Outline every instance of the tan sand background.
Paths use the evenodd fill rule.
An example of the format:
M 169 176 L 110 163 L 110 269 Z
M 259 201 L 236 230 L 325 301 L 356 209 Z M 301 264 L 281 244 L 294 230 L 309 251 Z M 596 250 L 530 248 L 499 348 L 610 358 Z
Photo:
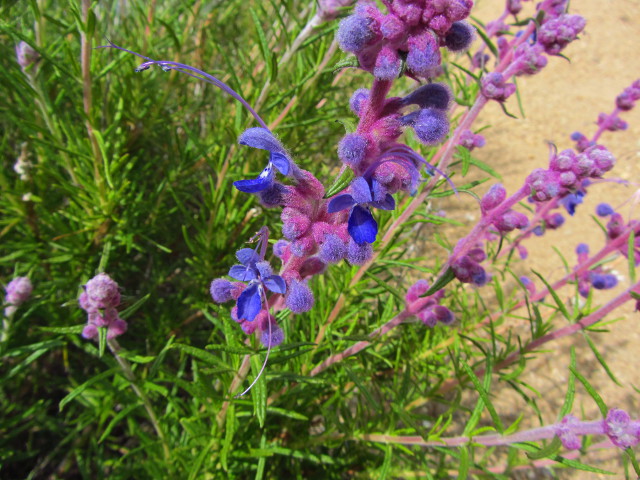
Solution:
M 519 83 L 526 118 L 515 120 L 504 115 L 497 103 L 489 104 L 476 126 L 490 124 L 491 128 L 483 133 L 488 143 L 484 148 L 474 151 L 474 155 L 500 172 L 508 192 L 512 193 L 521 186 L 527 174 L 534 168 L 547 166 L 549 149 L 547 142 L 555 143 L 559 150 L 572 147 L 569 135 L 577 129 L 590 137 L 596 130 L 595 121 L 599 112 L 611 112 L 615 97 L 636 79 L 640 78 L 640 0 L 572 0 L 571 12 L 583 15 L 588 21 L 583 35 L 563 52 L 570 58 L 571 63 L 561 58 L 552 58 L 547 67 L 536 76 L 519 78 Z M 608 326 L 610 333 L 589 335 L 623 386 L 618 386 L 609 378 L 594 356 L 581 333 L 550 344 L 551 353 L 543 354 L 528 364 L 524 380 L 541 393 L 537 401 L 546 424 L 555 422 L 566 392 L 570 347 L 575 346 L 579 371 L 588 377 L 609 407 L 624 408 L 635 418 L 640 418 L 640 396 L 632 387 L 640 387 L 640 313 L 633 312 L 633 305 L 629 303 L 613 312 L 611 318 L 620 320 Z M 593 186 L 577 213 L 560 229 L 525 243 L 530 255 L 526 265 L 553 280 L 563 275 L 562 264 L 551 246 L 557 246 L 572 266 L 575 262 L 575 246 L 581 242 L 588 243 L 594 253 L 604 244 L 604 235 L 590 218 L 597 204 L 605 201 L 617 207 L 630 198 L 640 187 L 640 104 L 636 109 L 621 116 L 631 125 L 627 131 L 603 134 L 600 141 L 610 149 L 618 161 L 611 175 L 636 184 L 628 187 L 612 183 Z M 623 451 L 612 449 L 588 454 L 583 461 L 617 473 L 614 477 L 578 472 L 559 471 L 559 477 L 569 479 L 624 478 L 622 463 Z M 531 411 L 520 397 L 506 386 L 497 390 L 496 407 L 502 417 L 513 420 L 523 411 Z M 470 225 L 478 206 L 472 200 L 462 198 L 442 204 L 450 217 Z M 598 419 L 599 412 L 595 403 L 579 383 L 572 413 L 581 418 Z M 478 0 L 475 16 L 485 22 L 497 17 L 503 8 L 504 0 Z M 625 260 L 621 258 L 612 264 L 622 281 L 615 291 L 599 292 L 595 297 L 596 303 L 603 304 L 629 282 Z M 640 218 L 640 204 L 632 208 L 629 203 L 619 211 L 626 217 Z M 517 476 L 517 478 L 553 478 L 541 469 Z M 507 102 L 509 111 L 520 116 L 516 101 Z M 525 2 L 525 13 L 533 11 L 533 2 Z M 537 419 L 531 418 L 525 425 L 538 426 Z M 487 190 L 489 183 L 480 187 L 480 193 Z

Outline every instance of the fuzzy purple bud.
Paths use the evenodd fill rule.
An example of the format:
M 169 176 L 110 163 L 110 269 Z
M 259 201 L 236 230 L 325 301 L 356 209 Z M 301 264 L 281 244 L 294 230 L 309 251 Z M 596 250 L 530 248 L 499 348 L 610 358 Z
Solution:
M 529 223 L 527 216 L 522 213 L 510 210 L 500 216 L 494 219 L 493 224 L 499 232 L 504 233 L 509 232 L 515 229 L 522 229 L 527 227 Z
M 27 68 L 37 62 L 39 58 L 39 54 L 30 45 L 23 41 L 20 41 L 16 47 L 16 57 L 17 61 L 21 68 L 24 73 Z
M 225 279 L 220 278 L 212 280 L 210 287 L 210 293 L 212 298 L 214 302 L 219 303 L 224 303 L 232 299 L 232 294 L 233 284 L 229 281 Z
M 469 48 L 475 37 L 475 30 L 469 23 L 462 21 L 460 22 L 454 22 L 451 27 L 444 36 L 444 46 L 451 51 L 456 52 L 460 52 Z
M 388 40 L 393 42 L 401 39 L 407 30 L 406 26 L 403 21 L 394 15 L 387 15 L 381 22 L 380 27 L 380 31 L 384 39 Z
M 355 133 L 345 135 L 338 146 L 338 156 L 341 161 L 353 168 L 357 168 L 366 156 L 368 141 L 365 136 Z
M 613 444 L 621 448 L 626 448 L 634 446 L 640 442 L 640 422 L 631 421 L 629 415 L 623 410 L 614 408 L 609 411 L 603 424 L 605 432 Z
M 336 263 L 344 259 L 347 254 L 347 248 L 344 242 L 336 234 L 330 234 L 325 236 L 324 242 L 320 246 L 319 256 L 325 263 Z
M 369 99 L 370 93 L 368 89 L 361 88 L 355 91 L 350 100 L 350 108 L 356 115 L 360 115 L 363 103 Z
M 345 51 L 355 53 L 359 53 L 371 40 L 375 38 L 375 33 L 373 29 L 372 19 L 357 15 L 352 15 L 341 20 L 336 37 L 340 48 Z
M 428 77 L 432 75 L 435 70 L 440 65 L 441 57 L 437 40 L 432 34 L 425 32 L 419 35 L 411 37 L 408 42 L 408 54 L 406 60 L 407 68 L 417 76 L 424 77 Z
M 486 213 L 500 205 L 504 201 L 506 197 L 506 191 L 504 187 L 501 183 L 497 183 L 492 186 L 489 190 L 482 198 L 480 204 L 482 212 Z
M 424 279 L 420 279 L 408 289 L 404 299 L 409 303 L 412 303 L 418 300 L 419 297 L 428 291 L 429 287 L 429 283 Z
M 442 110 L 430 109 L 421 109 L 412 125 L 418 140 L 427 145 L 434 145 L 443 141 L 449 131 L 449 122 L 445 114 Z
M 516 87 L 513 83 L 506 83 L 503 75 L 499 72 L 492 72 L 482 78 L 482 88 L 481 86 L 482 93 L 486 98 L 495 100 L 503 103 L 508 97 L 515 93 Z
M 395 79 L 400 75 L 402 63 L 396 49 L 386 46 L 381 49 L 376 58 L 376 61 L 373 73 L 377 79 L 390 81 Z
M 600 203 L 596 208 L 596 214 L 600 217 L 605 217 L 613 214 L 614 210 L 609 204 L 605 203 Z
M 5 288 L 6 292 L 5 299 L 6 303 L 14 307 L 18 307 L 28 299 L 32 292 L 33 288 L 32 284 L 29 278 L 25 277 L 16 277 L 7 284 Z
M 303 282 L 293 279 L 288 287 L 285 302 L 286 305 L 292 312 L 297 314 L 309 311 L 314 306 L 314 297 L 306 282 Z
M 582 17 L 578 15 L 563 14 L 544 23 L 538 30 L 538 43 L 542 45 L 547 53 L 552 55 L 556 55 L 562 51 L 569 43 L 576 39 L 578 34 L 582 32 L 586 24 L 586 20 Z
M 590 277 L 591 284 L 595 289 L 602 290 L 614 288 L 618 282 L 616 275 L 610 274 L 592 273 Z
M 450 90 L 446 85 L 439 83 L 430 83 L 422 86 L 411 93 L 401 100 L 403 106 L 416 104 L 423 109 L 432 108 L 440 110 L 448 110 L 452 99 L 452 94 Z

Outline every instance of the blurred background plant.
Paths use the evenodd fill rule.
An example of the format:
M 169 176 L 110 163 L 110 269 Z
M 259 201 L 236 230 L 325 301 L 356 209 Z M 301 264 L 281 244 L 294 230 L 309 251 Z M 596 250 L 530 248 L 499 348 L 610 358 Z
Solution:
M 460 223 L 433 212 L 428 201 L 384 243 L 376 262 L 364 272 L 343 262 L 312 282 L 317 301 L 313 311 L 293 318 L 286 309 L 278 314 L 286 342 L 273 351 L 265 374 L 247 397 L 233 398 L 239 370 L 258 372 L 265 352 L 258 342 L 250 343 L 229 318 L 229 307 L 213 305 L 207 292 L 210 279 L 224 275 L 235 261 L 234 252 L 265 223 L 277 232 L 279 216 L 231 187 L 233 181 L 257 175 L 265 164 L 262 152 L 236 148 L 236 139 L 254 121 L 236 101 L 211 87 L 174 72 L 133 73 L 138 61 L 125 53 L 92 49 L 110 40 L 145 55 L 194 65 L 224 80 L 256 108 L 299 164 L 330 185 L 338 171 L 336 145 L 354 120 L 347 100 L 356 89 L 368 86 L 365 74 L 335 68 L 344 56 L 333 41 L 340 11 L 333 5 L 291 0 L 264 2 L 73 2 L 63 6 L 44 0 L 3 4 L 0 30 L 2 158 L 0 211 L 0 267 L 5 286 L 17 275 L 32 279 L 31 298 L 17 307 L 3 327 L 0 403 L 0 475 L 4 478 L 257 478 L 432 477 L 465 476 L 469 470 L 499 479 L 558 450 L 527 457 L 519 444 L 507 450 L 406 446 L 372 434 L 413 435 L 431 441 L 443 436 L 514 432 L 524 417 L 541 418 L 534 394 L 520 378 L 529 358 L 516 352 L 561 325 L 563 313 L 573 321 L 599 310 L 592 293 L 585 304 L 554 302 L 530 305 L 524 321 L 531 329 L 509 334 L 511 312 L 526 290 L 507 260 L 493 266 L 494 281 L 482 291 L 451 283 L 445 301 L 457 318 L 456 329 L 407 324 L 380 338 L 370 333 L 393 320 L 405 307 L 404 291 L 419 278 L 433 280 L 458 237 L 448 238 L 442 226 Z M 128 330 L 116 343 L 90 342 L 80 337 L 86 316 L 77 304 L 82 286 L 99 272 L 107 272 L 121 286 L 120 316 L 128 322 Z M 457 189 L 465 193 L 498 173 L 462 148 L 452 165 Z M 490 400 L 492 372 L 494 383 L 508 384 L 530 408 L 504 426 Z M 460 105 L 468 105 L 479 90 L 464 70 L 451 67 L 445 77 Z M 356 344 L 363 351 L 339 363 L 323 363 Z M 395 212 L 379 214 L 381 230 L 401 215 L 408 202 Z M 444 181 L 431 193 L 430 201 L 453 194 Z M 569 459 L 554 460 L 560 464 L 593 471 L 597 469 Z M 413 84 L 399 81 L 397 94 L 406 94 Z M 563 414 L 569 413 L 573 394 L 569 386 Z M 502 464 L 503 477 L 489 469 Z M 427 160 L 436 150 L 420 150 Z

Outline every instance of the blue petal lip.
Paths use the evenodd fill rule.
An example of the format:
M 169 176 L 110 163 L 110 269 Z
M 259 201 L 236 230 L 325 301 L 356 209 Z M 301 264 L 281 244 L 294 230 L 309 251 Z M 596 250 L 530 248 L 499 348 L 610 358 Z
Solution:
M 237 280 L 247 282 L 253 280 L 257 278 L 255 271 L 251 268 L 244 265 L 234 265 L 229 269 L 228 275 Z
M 253 321 L 260 311 L 262 307 L 259 284 L 253 284 L 243 291 L 238 298 L 237 304 L 238 308 L 238 318 L 249 321 Z
M 239 144 L 273 152 L 285 153 L 285 149 L 272 133 L 272 132 L 267 129 L 260 127 L 254 127 L 248 129 L 242 133 L 238 140 Z
M 330 200 L 328 207 L 328 213 L 334 213 L 350 208 L 355 205 L 355 201 L 350 194 L 343 194 L 335 197 Z
M 270 163 L 274 165 L 282 175 L 288 175 L 290 168 L 290 162 L 288 158 L 284 154 L 277 152 L 271 152 L 270 157 Z
M 281 276 L 275 275 L 266 278 L 263 282 L 266 288 L 275 293 L 284 294 L 286 293 L 286 284 L 284 280 Z
M 356 205 L 351 211 L 348 222 L 348 233 L 357 244 L 361 245 L 365 243 L 374 243 L 377 236 L 378 226 L 370 211 L 366 208 Z
M 394 210 L 395 208 L 395 201 L 392 195 L 391 195 L 387 193 L 384 200 L 377 202 L 371 202 L 370 204 L 376 208 L 384 210 Z
M 255 193 L 264 190 L 272 185 L 274 181 L 274 174 L 272 166 L 270 162 L 257 178 L 253 179 L 241 180 L 234 182 L 234 186 L 239 190 L 246 193 Z

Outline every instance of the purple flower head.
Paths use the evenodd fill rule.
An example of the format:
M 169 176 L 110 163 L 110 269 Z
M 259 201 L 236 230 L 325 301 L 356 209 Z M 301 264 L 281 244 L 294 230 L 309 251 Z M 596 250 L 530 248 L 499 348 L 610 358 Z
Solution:
M 21 68 L 23 72 L 30 66 L 37 62 L 40 56 L 27 42 L 21 41 L 16 47 L 16 57 L 17 61 Z
M 537 38 L 538 43 L 542 45 L 547 53 L 552 55 L 556 55 L 562 51 L 568 44 L 577 38 L 578 34 L 582 32 L 586 24 L 586 20 L 582 17 L 578 15 L 563 14 L 546 22 L 538 29 Z
M 475 37 L 475 29 L 471 25 L 463 21 L 458 22 L 454 22 L 451 27 L 444 36 L 444 46 L 451 51 L 456 52 L 460 52 L 469 48 Z
M 506 233 L 514 230 L 515 229 L 524 229 L 529 225 L 529 221 L 527 216 L 522 213 L 510 210 L 503 214 L 493 220 L 493 225 L 498 231 L 502 233 Z
M 356 14 L 354 14 L 343 19 L 340 23 L 336 36 L 337 41 L 341 49 L 348 52 L 357 53 L 363 50 L 366 45 L 376 37 L 373 19 Z
M 460 134 L 459 140 L 459 145 L 471 151 L 476 148 L 480 148 L 484 146 L 486 142 L 484 137 L 479 134 L 474 134 L 471 130 L 467 129 Z
M 225 279 L 219 278 L 212 281 L 210 287 L 210 293 L 212 298 L 214 302 L 219 303 L 224 303 L 232 299 L 232 294 L 233 284 Z
M 338 195 L 329 202 L 328 209 L 329 214 L 349 209 L 348 230 L 350 236 L 357 244 L 372 243 L 376 240 L 378 229 L 378 225 L 370 211 L 370 207 L 387 210 L 393 210 L 395 207 L 395 202 L 392 196 L 388 193 L 380 200 L 374 202 L 374 193 L 378 182 L 375 180 L 368 180 L 364 177 L 356 177 L 352 182 L 350 186 L 350 193 Z
M 287 295 L 285 299 L 285 304 L 292 312 L 297 314 L 310 311 L 314 304 L 314 297 L 312 292 L 305 281 L 299 281 L 293 278 L 290 283 Z
M 417 105 L 422 109 L 426 109 L 431 108 L 441 110 L 448 110 L 452 99 L 452 94 L 450 90 L 446 85 L 439 83 L 431 83 L 422 86 L 412 92 L 401 100 L 402 106 L 413 105 Z
M 597 205 L 596 210 L 596 214 L 600 217 L 605 217 L 613 214 L 614 210 L 609 204 L 605 203 L 601 203 Z
M 609 115 L 605 113 L 600 113 L 598 117 L 597 122 L 598 126 L 609 131 L 620 131 L 628 129 L 628 123 L 619 117 L 617 114 Z
M 516 59 L 517 57 L 519 67 L 516 75 L 533 75 L 537 73 L 546 66 L 548 62 L 542 46 L 537 44 L 531 45 L 527 43 L 524 43 L 517 48 L 515 53 Z
M 616 107 L 622 111 L 628 111 L 633 109 L 636 101 L 640 100 L 640 80 L 636 80 L 633 84 L 625 89 L 616 99 Z
M 404 22 L 400 19 L 394 15 L 390 14 L 390 15 L 385 16 L 380 25 L 380 31 L 384 39 L 394 42 L 400 40 L 405 34 L 407 28 Z
M 581 448 L 581 443 L 579 437 L 574 431 L 575 427 L 579 425 L 579 420 L 575 417 L 571 415 L 566 415 L 560 423 L 556 425 L 556 434 L 561 441 L 564 447 L 570 450 L 575 450 Z
M 487 193 L 482 197 L 480 204 L 482 212 L 486 213 L 500 205 L 504 201 L 506 197 L 506 191 L 504 187 L 500 182 L 491 186 Z
M 609 289 L 613 288 L 617 285 L 618 281 L 616 276 L 612 274 L 592 273 L 590 276 L 590 280 L 593 287 L 600 290 Z
M 260 341 L 264 346 L 273 348 L 280 345 L 284 340 L 284 333 L 276 321 L 275 317 L 263 309 L 256 318 L 256 321 L 251 324 L 256 325 L 260 332 Z
M 267 262 L 261 259 L 257 252 L 250 248 L 244 248 L 236 252 L 236 256 L 240 263 L 231 267 L 228 274 L 234 279 L 245 282 L 249 282 L 247 287 L 240 295 L 237 300 L 237 317 L 241 320 L 253 321 L 262 308 L 262 301 L 265 294 L 265 288 L 275 293 L 284 294 L 287 290 L 285 281 L 280 275 L 274 275 L 271 268 Z
M 341 238 L 334 234 L 327 234 L 320 246 L 319 256 L 325 263 L 336 263 L 344 259 L 347 253 L 347 247 L 345 243 Z
M 483 267 L 469 256 L 465 255 L 452 263 L 451 267 L 457 279 L 464 283 L 471 283 L 479 287 L 483 286 L 488 282 L 489 277 Z
M 585 135 L 577 131 L 572 133 L 570 137 L 576 144 L 576 151 L 582 152 L 589 147 L 594 145 L 595 143 L 589 140 Z
M 341 141 L 338 147 L 338 156 L 341 161 L 355 169 L 359 166 L 366 157 L 367 149 L 369 142 L 366 137 L 357 133 L 346 134 Z
M 5 287 L 6 293 L 5 298 L 5 302 L 11 306 L 17 307 L 24 303 L 28 299 L 32 292 L 33 288 L 31 281 L 28 277 L 16 277 L 9 282 Z
M 630 416 L 623 410 L 614 408 L 609 411 L 606 418 L 603 422 L 604 431 L 611 440 L 613 444 L 621 448 L 627 448 L 637 445 L 640 441 L 640 422 L 635 421 L 631 421 Z
M 119 317 L 116 307 L 120 304 L 120 294 L 118 284 L 105 273 L 100 273 L 87 282 L 79 299 L 79 306 L 86 311 L 88 315 L 88 322 L 82 332 L 82 336 L 87 339 L 94 339 L 99 337 L 99 328 L 107 328 L 107 339 L 112 339 L 126 332 L 127 328 L 127 323 Z
M 255 193 L 260 192 L 273 186 L 275 177 L 274 168 L 284 175 L 288 175 L 292 168 L 291 162 L 287 155 L 283 146 L 268 129 L 260 127 L 254 127 L 247 130 L 241 135 L 238 141 L 240 145 L 246 145 L 255 148 L 266 150 L 270 152 L 268 164 L 258 177 L 254 179 L 240 180 L 234 182 L 234 186 L 240 191 L 248 193 Z
M 507 9 L 509 13 L 513 15 L 517 15 L 522 9 L 522 0 L 507 0 Z

